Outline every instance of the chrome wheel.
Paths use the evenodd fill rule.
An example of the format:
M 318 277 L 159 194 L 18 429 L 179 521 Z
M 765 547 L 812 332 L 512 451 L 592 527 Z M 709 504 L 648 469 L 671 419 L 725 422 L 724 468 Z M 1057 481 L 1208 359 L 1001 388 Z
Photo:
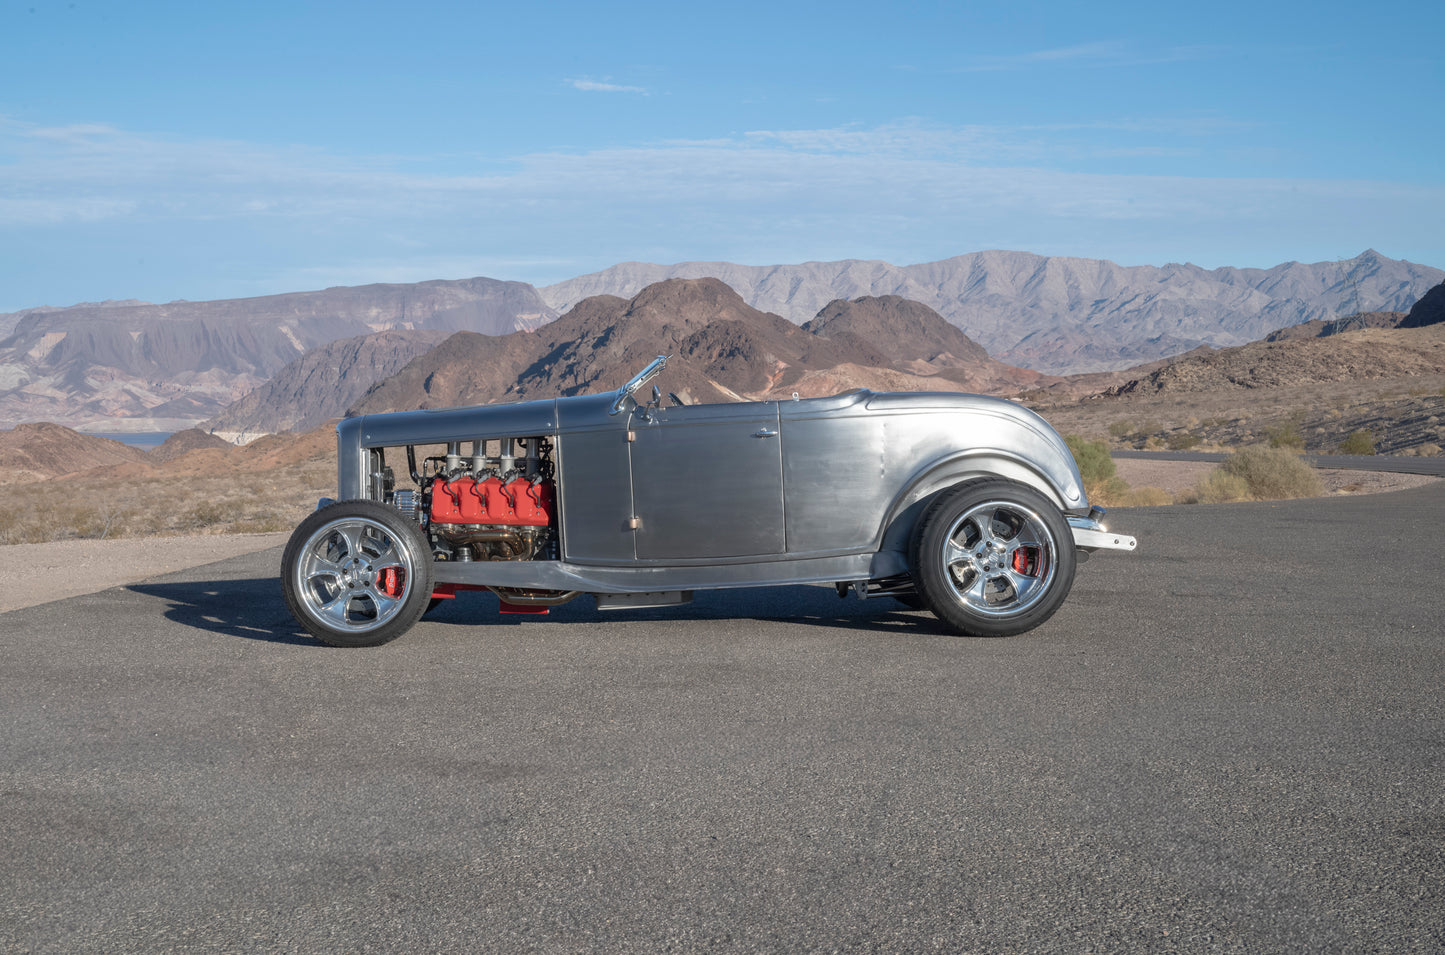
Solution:
M 308 612 L 339 630 L 362 634 L 384 625 L 397 615 L 412 583 L 412 569 L 417 561 L 405 543 L 376 521 L 357 518 L 341 518 L 321 527 L 305 542 L 297 567 L 297 590 Z
M 1024 632 L 1044 622 L 1058 609 L 1071 588 L 1076 564 L 1072 537 L 1060 509 L 1035 489 L 1002 479 L 988 478 L 967 481 L 941 494 L 926 511 L 915 530 L 911 553 L 915 585 L 924 603 L 937 616 L 960 633 L 976 636 L 1006 636 Z
M 292 613 L 309 632 L 328 643 L 341 646 L 369 646 L 387 642 L 409 629 L 426 609 L 432 594 L 430 555 L 421 528 L 392 508 L 368 501 L 349 501 L 333 504 L 311 515 L 297 528 L 283 555 L 283 591 Z
M 1053 578 L 1057 545 L 1047 527 L 1036 513 L 1013 502 L 994 500 L 977 505 L 955 520 L 945 536 L 942 557 L 957 597 L 977 613 L 993 616 L 1017 613 L 1029 609 L 1045 595 Z

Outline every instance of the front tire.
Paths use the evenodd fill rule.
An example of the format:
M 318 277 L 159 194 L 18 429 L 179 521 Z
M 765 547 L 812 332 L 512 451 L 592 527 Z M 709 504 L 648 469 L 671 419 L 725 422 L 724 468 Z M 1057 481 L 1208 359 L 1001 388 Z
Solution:
M 284 551 L 281 570 L 283 595 L 292 614 L 306 630 L 323 642 L 338 647 L 374 647 L 399 637 L 425 613 L 434 588 L 429 545 L 420 527 L 393 508 L 372 501 L 356 500 L 337 502 L 310 514 L 294 531 Z
M 926 510 L 913 536 L 912 563 L 918 592 L 931 612 L 962 634 L 981 637 L 1009 636 L 1032 630 L 1052 616 L 1070 592 L 1077 563 L 1071 530 L 1058 508 L 1042 494 L 1024 485 L 1001 479 L 981 479 L 965 482 L 944 493 Z

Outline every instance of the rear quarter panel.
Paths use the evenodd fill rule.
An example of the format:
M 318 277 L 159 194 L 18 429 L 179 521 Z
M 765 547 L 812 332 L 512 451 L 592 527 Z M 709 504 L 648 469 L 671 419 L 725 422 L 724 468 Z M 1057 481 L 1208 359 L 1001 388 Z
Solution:
M 995 475 L 1036 487 L 1065 511 L 1087 506 L 1073 459 L 1055 432 L 1031 411 L 1000 399 L 944 393 L 860 395 L 781 403 L 787 548 L 790 555 L 827 554 L 878 549 L 889 526 L 914 503 L 971 477 Z

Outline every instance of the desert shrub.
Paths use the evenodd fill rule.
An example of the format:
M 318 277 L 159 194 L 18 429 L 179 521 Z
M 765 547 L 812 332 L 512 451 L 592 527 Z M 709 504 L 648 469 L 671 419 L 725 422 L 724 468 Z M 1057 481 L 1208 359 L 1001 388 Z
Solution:
M 1428 443 L 1418 446 L 1416 452 L 1419 456 L 1430 457 L 1440 456 L 1442 449 L 1438 444 Z
M 1353 455 L 1375 455 L 1376 451 L 1372 433 L 1368 430 L 1360 429 L 1350 433 L 1339 445 L 1339 453 Z
M 1134 432 L 1134 427 L 1128 420 L 1119 420 L 1109 424 L 1107 429 L 1109 434 L 1115 438 L 1123 438 Z
M 1065 440 L 1074 458 L 1084 482 L 1085 492 L 1091 501 L 1106 506 L 1123 503 L 1122 499 L 1128 492 L 1128 484 L 1116 475 L 1116 467 L 1103 440 L 1090 441 L 1077 434 L 1065 435 Z
M 231 515 L 229 510 L 216 500 L 204 500 L 182 512 L 179 521 L 179 527 L 186 529 L 201 529 L 226 522 Z
M 1166 440 L 1167 449 L 1177 451 L 1188 450 L 1195 447 L 1201 443 L 1202 439 L 1197 435 L 1187 432 L 1180 432 L 1169 436 Z
M 1298 451 L 1303 451 L 1305 447 L 1305 442 L 1298 430 L 1297 425 L 1291 422 L 1287 422 L 1278 426 L 1267 429 L 1266 433 L 1268 438 L 1269 446 L 1276 449 L 1292 449 Z
M 1179 499 L 1180 503 L 1228 503 L 1252 499 L 1248 482 L 1243 477 L 1225 472 L 1219 467 L 1207 473 L 1191 490 L 1182 493 Z
M 1090 441 L 1077 434 L 1065 435 L 1065 442 L 1072 454 L 1086 484 L 1092 481 L 1102 481 L 1115 476 L 1116 466 L 1104 441 Z
M 1323 486 L 1316 472 L 1296 455 L 1283 448 L 1254 446 L 1241 449 L 1230 455 L 1219 468 L 1227 474 L 1241 478 L 1246 482 L 1251 496 L 1261 500 L 1269 500 L 1318 496 L 1323 494 Z

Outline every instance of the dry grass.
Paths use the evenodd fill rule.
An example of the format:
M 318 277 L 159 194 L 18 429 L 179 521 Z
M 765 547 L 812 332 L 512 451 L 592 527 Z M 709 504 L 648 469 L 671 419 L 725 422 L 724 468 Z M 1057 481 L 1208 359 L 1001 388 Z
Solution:
M 318 498 L 334 494 L 336 468 L 330 461 L 291 465 L 266 471 L 171 478 L 108 479 L 89 477 L 8 486 L 8 507 L 0 513 L 0 544 L 37 543 L 70 539 L 165 536 L 204 533 L 256 533 L 289 531 L 313 509 Z

